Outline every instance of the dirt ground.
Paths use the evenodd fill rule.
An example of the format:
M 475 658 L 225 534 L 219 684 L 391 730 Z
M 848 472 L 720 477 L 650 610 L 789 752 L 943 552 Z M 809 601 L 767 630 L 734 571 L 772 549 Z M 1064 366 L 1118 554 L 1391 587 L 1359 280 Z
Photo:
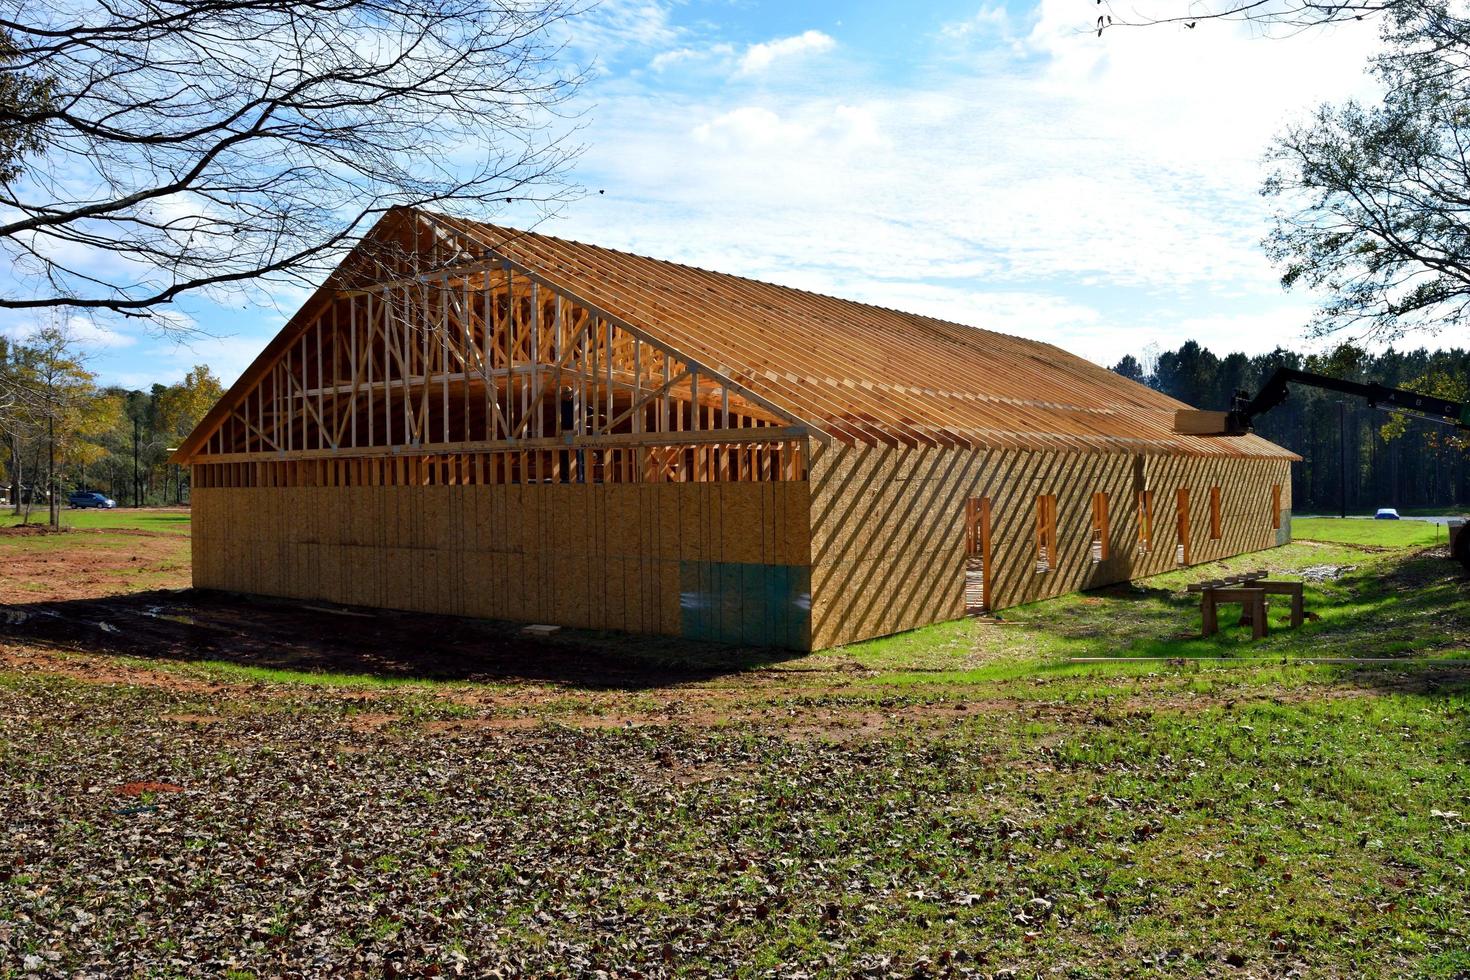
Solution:
M 1085 596 L 1042 618 L 928 634 L 922 650 L 895 645 L 803 655 L 569 630 L 535 639 L 510 624 L 190 590 L 187 534 L 130 531 L 0 532 L 0 976 L 623 976 L 1108 977 L 1465 976 L 1463 705 L 1470 674 L 1459 661 L 1400 671 L 1193 664 L 1173 656 L 1142 667 L 1070 669 L 1055 644 L 1147 605 L 1156 619 L 1141 630 L 1177 629 L 1177 613 L 1156 595 Z M 1414 578 L 1414 593 L 1441 597 L 1419 624 L 1461 623 L 1449 598 Z
M 365 612 L 205 591 L 177 590 L 0 606 L 0 670 L 22 675 L 64 676 L 87 685 L 121 685 L 184 697 L 204 696 L 227 712 L 241 698 L 341 704 L 337 726 L 368 734 L 407 724 L 422 734 L 450 737 L 523 731 L 549 724 L 584 730 L 665 727 L 759 731 L 789 739 L 842 743 L 865 742 L 899 730 L 941 730 L 983 717 L 1061 724 L 1107 724 L 1156 711 L 1231 709 L 1254 702 L 1293 703 L 1321 696 L 1316 684 L 1272 691 L 1196 691 L 1181 682 L 1154 685 L 1099 705 L 1039 698 L 1034 680 L 1002 697 L 994 684 L 947 683 L 929 691 L 875 689 L 885 672 L 835 658 L 798 666 L 749 659 L 753 651 L 730 651 L 730 666 L 675 667 L 619 653 L 619 638 L 526 638 L 511 624 L 386 611 Z M 305 672 L 335 679 L 310 689 L 228 672 L 229 667 Z M 1397 676 L 1392 687 L 1463 683 L 1463 670 Z M 1336 698 L 1383 693 L 1388 678 L 1375 676 L 1370 687 L 1337 683 Z M 182 714 L 161 719 L 184 726 L 219 723 L 223 717 Z
M 1002 700 L 956 679 L 924 696 L 895 688 L 892 705 L 873 695 L 885 672 L 837 653 L 803 657 L 776 650 L 697 648 L 672 639 L 565 631 L 551 637 L 526 637 L 518 624 L 238 595 L 189 588 L 187 535 L 127 529 L 73 530 L 56 536 L 35 528 L 2 528 L 0 537 L 0 668 L 23 673 L 60 674 L 85 683 L 127 685 L 187 694 L 298 696 L 299 685 L 273 683 L 270 670 L 322 677 L 312 698 L 355 702 L 344 724 L 369 731 L 404 721 L 403 698 L 420 694 L 440 706 L 411 720 L 427 732 L 520 730 L 549 721 L 580 728 L 753 725 L 790 736 L 852 740 L 904 725 L 945 726 L 979 714 L 1013 715 L 1021 711 L 1055 720 L 1077 713 L 1072 705 L 1038 702 L 1035 689 Z M 1108 710 L 1198 709 L 1235 699 L 1174 688 L 1117 700 Z M 1434 671 L 1396 677 L 1391 684 L 1435 683 Z M 1279 700 L 1313 696 L 1308 686 L 1270 695 Z M 1372 686 L 1381 691 L 1389 678 L 1379 676 Z M 946 710 L 935 714 L 935 697 Z
M 523 729 L 553 717 L 561 724 L 590 728 L 675 724 L 713 725 L 758 716 L 789 722 L 796 713 L 770 706 L 771 697 L 842 684 L 866 671 L 840 663 L 830 670 L 766 671 L 793 655 L 767 650 L 704 651 L 697 666 L 683 662 L 678 641 L 569 632 L 548 638 L 524 636 L 520 624 L 343 607 L 191 589 L 185 535 L 137 530 L 71 530 L 55 536 L 35 527 L 0 529 L 0 667 L 23 674 L 63 675 L 84 683 L 129 685 L 186 694 L 212 693 L 226 699 L 244 690 L 293 696 L 300 687 L 252 679 L 251 670 L 306 672 L 328 680 L 312 697 L 358 702 L 345 723 L 363 730 L 401 721 L 404 693 L 429 692 L 453 717 L 421 720 L 430 731 Z M 816 726 L 861 729 L 880 723 L 862 712 L 841 711 Z M 721 687 L 721 680 L 739 671 L 743 681 Z M 129 589 L 139 580 L 158 582 L 160 587 Z
M 474 683 L 539 682 L 580 687 L 634 689 L 714 678 L 725 672 L 717 668 L 671 668 L 645 662 L 630 662 L 579 639 L 541 639 L 522 636 L 516 624 L 409 613 L 339 609 L 306 603 L 200 590 L 180 589 L 7 603 L 0 612 L 9 638 L 56 647 L 67 647 L 158 661 L 223 661 L 242 666 L 374 676 L 383 680 L 461 681 Z
M 0 528 L 0 604 L 26 604 L 42 601 L 68 601 L 113 595 L 136 586 L 184 588 L 190 584 L 187 535 L 122 528 L 110 529 L 73 528 L 56 533 L 35 524 Z

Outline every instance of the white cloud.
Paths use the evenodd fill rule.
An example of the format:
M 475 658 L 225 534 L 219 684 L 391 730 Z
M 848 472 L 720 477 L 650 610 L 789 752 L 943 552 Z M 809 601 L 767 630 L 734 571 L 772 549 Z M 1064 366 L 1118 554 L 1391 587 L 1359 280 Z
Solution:
M 71 334 L 84 348 L 97 349 L 114 349 L 133 346 L 137 342 L 135 337 L 112 328 L 104 324 L 85 317 L 75 317 L 70 320 L 68 329 Z
M 1095 308 L 1057 296 L 1023 291 L 995 291 L 961 288 L 937 284 L 869 279 L 834 283 L 834 290 L 843 297 L 1008 334 L 1041 337 L 1060 331 L 1074 331 L 1101 325 L 1104 317 Z
M 588 6 L 580 15 L 564 22 L 567 46 L 581 63 L 606 62 L 620 57 L 625 53 L 667 48 L 677 43 L 681 33 L 671 22 L 670 5 L 656 0 L 603 0 Z
M 649 67 L 655 71 L 661 71 L 680 63 L 698 59 L 705 56 L 705 52 L 691 48 L 684 47 L 659 53 L 649 62 Z
M 982 5 L 978 12 L 969 18 L 941 25 L 939 36 L 947 41 L 968 43 L 993 36 L 1009 37 L 1011 33 L 1011 19 L 1004 5 Z
M 798 35 L 750 45 L 740 59 L 737 70 L 738 75 L 753 75 L 763 72 L 779 59 L 785 59 L 823 53 L 832 50 L 837 42 L 830 36 L 818 30 L 810 29 Z
M 825 108 L 820 114 L 802 113 L 783 117 L 763 106 L 741 106 L 692 127 L 692 134 L 696 142 L 724 153 L 777 149 L 786 157 L 804 157 L 810 148 L 819 147 L 830 152 L 849 151 L 882 145 L 883 140 L 876 117 L 865 108 L 840 104 Z
M 1044 0 L 1030 12 L 1006 17 L 990 6 L 932 39 L 934 58 L 924 69 L 884 79 L 862 49 L 845 47 L 842 77 L 800 77 L 766 90 L 712 87 L 697 96 L 631 84 L 603 101 L 584 167 L 608 193 L 571 210 L 570 226 L 546 230 L 709 267 L 918 310 L 1046 339 L 1109 362 L 1153 339 L 1169 345 L 1211 328 L 1262 350 L 1300 336 L 1311 298 L 1283 295 L 1260 246 L 1271 204 L 1260 199 L 1261 159 L 1272 134 L 1322 100 L 1372 92 L 1362 69 L 1376 42 L 1372 26 L 1277 41 L 1258 39 L 1227 25 L 1187 32 L 1166 28 L 1087 34 L 1071 0 Z M 767 66 L 787 39 L 748 49 L 743 60 Z M 956 43 L 976 45 L 976 57 L 954 57 Z
M 227 386 L 232 384 L 265 347 L 281 324 L 276 324 L 274 328 L 239 336 L 219 337 L 196 336 L 176 341 L 156 344 L 146 349 L 147 367 L 113 372 L 102 372 L 104 382 L 132 388 L 145 387 L 156 382 L 166 384 L 179 382 L 193 366 L 204 364 Z
M 59 326 L 75 343 L 83 356 L 95 351 L 120 349 L 134 345 L 137 338 L 114 328 L 89 316 L 77 314 L 70 314 L 44 318 L 28 318 L 0 325 L 0 334 L 20 343 L 33 339 L 40 330 L 50 326 Z
M 677 66 L 704 63 L 721 67 L 738 78 L 763 74 L 777 61 L 792 60 L 833 50 L 836 46 L 835 39 L 821 31 L 812 29 L 796 35 L 748 45 L 737 57 L 737 47 L 729 42 L 708 43 L 701 45 L 684 45 L 660 51 L 649 60 L 648 67 L 655 72 L 663 72 Z
M 963 21 L 955 21 L 951 24 L 942 25 L 939 29 L 939 36 L 956 40 L 966 40 L 978 34 L 1002 31 L 1010 21 L 1004 6 L 989 6 L 983 3 L 978 12 Z
M 734 54 L 735 48 L 732 44 L 722 43 L 701 48 L 683 47 L 664 51 L 654 56 L 649 63 L 649 68 L 656 72 L 661 72 L 681 64 L 704 61 L 712 59 L 727 59 Z

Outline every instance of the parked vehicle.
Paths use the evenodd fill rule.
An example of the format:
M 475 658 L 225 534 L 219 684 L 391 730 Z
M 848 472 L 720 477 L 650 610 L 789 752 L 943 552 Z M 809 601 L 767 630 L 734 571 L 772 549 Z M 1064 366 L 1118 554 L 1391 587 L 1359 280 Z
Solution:
M 1379 508 L 1374 515 L 1374 520 L 1399 520 L 1400 516 L 1395 508 Z
M 74 509 L 83 508 L 94 508 L 111 509 L 116 507 L 116 501 L 98 492 L 88 491 L 75 491 L 68 495 L 67 500 L 70 507 Z

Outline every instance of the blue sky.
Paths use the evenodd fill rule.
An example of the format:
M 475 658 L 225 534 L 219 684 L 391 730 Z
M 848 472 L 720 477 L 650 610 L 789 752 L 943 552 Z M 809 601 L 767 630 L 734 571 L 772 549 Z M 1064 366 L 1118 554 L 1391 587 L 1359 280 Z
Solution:
M 585 150 L 573 177 L 591 193 L 537 224 L 538 230 L 1054 342 L 1104 364 L 1154 343 L 1166 349 L 1192 337 L 1217 350 L 1312 349 L 1302 334 L 1313 305 L 1310 295 L 1283 293 L 1260 248 L 1272 204 L 1259 196 L 1263 154 L 1272 133 L 1324 100 L 1371 92 L 1362 67 L 1376 40 L 1372 25 L 1353 25 L 1289 39 L 1263 39 L 1227 25 L 1111 32 L 1100 40 L 1083 29 L 1097 7 L 1075 0 L 993 6 L 950 1 L 908 8 L 886 3 L 796 3 L 606 0 L 572 29 L 568 53 L 597 62 L 583 96 Z M 304 298 L 300 291 L 261 291 L 255 306 L 225 308 L 194 297 L 170 315 L 209 334 L 181 347 L 134 322 L 77 325 L 103 381 L 131 385 L 175 381 L 195 362 L 232 381 Z M 526 226 L 537 216 L 511 208 L 491 219 Z M 27 325 L 13 317 L 0 329 L 22 333 Z

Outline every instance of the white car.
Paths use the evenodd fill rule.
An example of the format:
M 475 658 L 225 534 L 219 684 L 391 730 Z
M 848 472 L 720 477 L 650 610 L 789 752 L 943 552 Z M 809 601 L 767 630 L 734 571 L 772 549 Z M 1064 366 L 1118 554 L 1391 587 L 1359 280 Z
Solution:
M 1374 520 L 1399 520 L 1400 516 L 1396 509 L 1392 508 L 1379 508 L 1374 515 Z

